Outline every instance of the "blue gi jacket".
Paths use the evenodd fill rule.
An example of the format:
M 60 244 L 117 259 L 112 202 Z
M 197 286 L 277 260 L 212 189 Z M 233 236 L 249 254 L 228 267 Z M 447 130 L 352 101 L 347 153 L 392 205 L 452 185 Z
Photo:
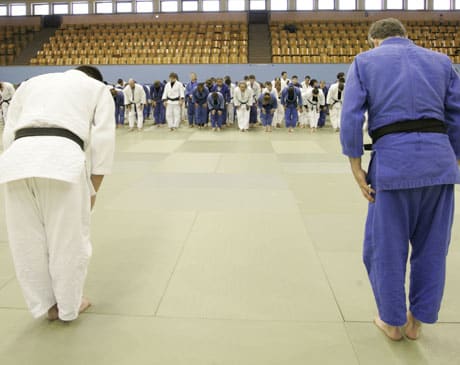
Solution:
M 258 101 L 258 105 L 260 109 L 264 108 L 267 112 L 269 112 L 273 109 L 275 109 L 278 107 L 277 98 L 272 94 L 270 94 L 271 98 L 270 104 L 264 105 L 264 94 L 261 94 L 259 97 Z
M 210 92 L 217 92 L 221 93 L 224 98 L 225 102 L 228 103 L 231 101 L 231 95 L 230 90 L 226 84 L 224 84 L 220 87 L 216 84 L 211 88 Z
M 404 189 L 435 185 L 460 183 L 460 173 L 455 159 L 460 159 L 460 80 L 447 56 L 417 46 L 409 39 L 393 37 L 383 41 L 379 47 L 360 54 L 356 57 L 347 75 L 341 119 L 341 141 L 344 154 L 350 157 L 360 157 L 363 153 L 363 132 L 364 112 L 368 111 L 369 132 L 378 128 L 398 121 L 434 118 L 445 122 L 448 128 L 448 134 L 432 133 L 396 133 L 387 135 L 379 139 L 373 146 L 374 151 L 368 173 L 368 177 L 373 187 L 382 190 Z
M 289 87 L 287 87 L 282 91 L 281 98 L 281 104 L 285 106 L 293 106 L 297 107 L 302 105 L 302 97 L 300 89 L 298 87 L 294 87 L 294 100 L 289 100 L 288 95 L 288 93 Z
M 193 103 L 197 103 L 200 105 L 207 104 L 207 100 L 209 93 L 209 92 L 206 86 L 201 93 L 198 89 L 199 88 L 195 88 L 192 93 L 192 99 Z
M 198 81 L 194 81 L 196 82 L 189 82 L 186 86 L 184 94 L 186 100 L 189 100 L 189 96 L 191 95 L 193 91 L 196 87 L 198 83 Z
M 157 102 L 162 100 L 162 96 L 164 91 L 164 84 L 160 84 L 160 86 L 157 90 L 153 85 L 150 87 L 150 99 Z
M 213 93 L 209 93 L 207 100 L 208 104 L 208 108 L 210 111 L 213 110 L 224 110 L 225 108 L 225 103 L 223 95 L 217 92 L 217 96 L 218 96 L 217 100 L 214 100 L 213 95 Z
M 122 91 L 118 90 L 115 96 L 113 96 L 114 100 L 116 106 L 119 106 L 124 107 L 124 93 Z

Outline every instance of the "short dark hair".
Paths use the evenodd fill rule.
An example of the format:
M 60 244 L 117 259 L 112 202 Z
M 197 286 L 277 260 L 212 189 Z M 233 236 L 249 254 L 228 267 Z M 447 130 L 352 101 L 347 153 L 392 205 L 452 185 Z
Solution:
M 318 95 L 319 93 L 319 92 L 318 88 L 313 88 L 312 93 L 314 95 Z
M 368 35 L 368 39 L 385 39 L 391 37 L 407 37 L 407 32 L 404 26 L 398 19 L 394 18 L 388 18 L 382 19 L 377 21 L 372 24 L 369 30 Z
M 254 80 L 256 79 L 255 75 L 252 74 L 250 75 L 249 76 L 250 81 L 251 79 Z
M 176 78 L 174 79 L 178 80 L 178 76 L 177 73 L 173 72 L 172 71 L 169 75 L 169 78 Z
M 79 66 L 76 68 L 75 69 L 84 73 L 88 76 L 101 82 L 103 82 L 103 77 L 99 69 L 93 66 L 87 65 L 81 65 L 83 66 Z
M 345 73 L 343 72 L 339 72 L 337 75 L 337 79 L 340 79 L 344 77 L 345 75 Z

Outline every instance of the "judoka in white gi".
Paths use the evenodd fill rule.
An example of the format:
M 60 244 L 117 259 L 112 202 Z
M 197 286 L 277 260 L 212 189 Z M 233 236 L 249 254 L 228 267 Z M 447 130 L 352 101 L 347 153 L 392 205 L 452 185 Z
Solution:
M 249 120 L 251 107 L 254 101 L 253 97 L 253 93 L 251 89 L 249 89 L 245 81 L 243 81 L 239 83 L 239 85 L 234 91 L 234 103 L 236 110 L 238 125 L 241 132 L 248 131 L 249 127 Z
M 38 76 L 23 82 L 16 92 L 11 102 L 3 137 L 5 151 L 0 157 L 0 183 L 5 184 L 6 220 L 9 242 L 18 281 L 33 317 L 39 317 L 47 313 L 50 320 L 72 321 L 91 304 L 83 296 L 83 289 L 92 250 L 90 240 L 90 212 L 104 175 L 110 173 L 113 161 L 115 136 L 114 103 L 111 94 L 102 82 L 102 76 L 97 69 L 89 66 L 81 66 L 75 70 Z
M 277 96 L 278 106 L 275 112 L 273 119 L 273 125 L 277 128 L 281 128 L 284 120 L 285 114 L 284 106 L 282 105 L 281 100 L 282 91 L 283 91 L 280 80 L 277 80 L 273 89 Z
M 329 106 L 329 110 L 332 127 L 337 133 L 340 128 L 340 121 L 342 108 L 344 85 L 343 79 L 336 83 L 332 84 L 328 91 L 327 98 L 327 102 L 326 102 Z
M 166 108 L 166 120 L 171 131 L 175 131 L 179 127 L 181 119 L 181 108 L 184 103 L 184 98 L 185 96 L 183 84 L 178 80 L 178 76 L 175 72 L 169 74 L 169 82 L 165 86 L 163 94 L 162 99 Z
M 130 131 L 133 131 L 137 119 L 137 127 L 140 132 L 143 127 L 143 109 L 146 103 L 146 97 L 144 89 L 141 85 L 137 84 L 133 79 L 129 79 L 128 84 L 123 90 L 124 96 L 124 102 L 128 113 L 129 127 Z
M 305 108 L 306 113 L 306 124 L 310 124 L 311 132 L 316 132 L 316 128 L 317 130 L 320 108 L 325 103 L 324 96 L 321 91 L 317 88 L 312 88 L 302 95 L 303 104 Z
M 227 122 L 228 126 L 233 126 L 235 118 L 235 109 L 233 101 L 234 97 L 234 90 L 236 86 L 231 81 L 230 77 L 226 76 L 224 79 L 225 84 L 226 84 L 229 89 L 230 93 L 230 100 L 227 104 L 226 106 L 227 116 Z
M 2 115 L 3 123 L 7 122 L 6 121 L 9 106 L 12 98 L 15 92 L 15 88 L 14 87 L 11 83 L 7 82 L 0 82 L 0 89 L 1 109 L 0 111 Z

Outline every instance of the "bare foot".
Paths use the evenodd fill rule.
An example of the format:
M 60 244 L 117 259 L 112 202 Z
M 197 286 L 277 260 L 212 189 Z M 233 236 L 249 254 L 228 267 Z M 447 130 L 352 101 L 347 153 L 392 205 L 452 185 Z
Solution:
M 378 317 L 377 316 L 374 320 L 374 324 L 390 339 L 394 341 L 399 341 L 403 339 L 401 332 L 399 327 L 391 326 L 387 324 Z
M 410 311 L 407 314 L 407 323 L 404 328 L 404 331 L 407 338 L 411 340 L 416 340 L 419 338 L 421 330 L 421 322 L 416 319 L 412 314 Z
M 82 300 L 79 311 L 79 314 L 84 313 L 91 305 L 91 304 L 87 298 L 83 297 Z
M 53 305 L 48 311 L 48 313 L 47 317 L 49 321 L 54 321 L 58 319 L 59 318 L 58 316 L 59 314 L 57 304 Z

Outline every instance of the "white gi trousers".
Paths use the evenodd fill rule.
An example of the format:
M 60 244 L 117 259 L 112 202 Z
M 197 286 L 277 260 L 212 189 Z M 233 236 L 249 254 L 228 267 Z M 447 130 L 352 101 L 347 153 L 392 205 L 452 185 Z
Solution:
M 337 129 L 340 128 L 340 121 L 342 108 L 342 104 L 340 103 L 335 103 L 330 109 L 330 118 L 332 126 L 333 129 Z
M 307 123 L 309 124 L 311 128 L 317 128 L 319 116 L 319 112 L 317 110 L 313 110 L 309 109 L 310 110 L 304 110 L 302 114 L 305 114 L 307 119 Z
M 60 320 L 71 321 L 78 317 L 88 265 L 92 252 L 90 240 L 90 190 L 86 176 L 83 172 L 79 184 L 44 178 L 31 178 L 18 180 L 6 183 L 5 188 L 6 217 L 9 241 L 18 281 L 21 287 L 27 304 L 33 316 L 37 318 L 43 315 L 57 302 Z
M 309 123 L 309 114 L 308 110 L 304 107 L 302 107 L 302 111 L 303 112 L 299 113 L 299 125 L 303 126 L 307 126 Z
M 240 130 L 245 130 L 249 129 L 249 128 L 250 108 L 248 111 L 248 106 L 246 105 L 240 105 L 237 109 L 237 113 L 236 111 L 238 121 L 238 125 Z
M 273 121 L 272 125 L 276 126 L 277 124 L 282 125 L 284 120 L 284 115 L 285 113 L 284 106 L 279 102 L 276 110 L 273 117 Z
M 231 101 L 230 103 L 228 103 L 226 107 L 227 111 L 227 124 L 229 125 L 233 125 L 234 123 L 234 105 Z
M 2 119 L 4 124 L 5 123 L 6 123 L 7 118 L 7 114 L 9 106 L 9 103 L 5 102 L 4 101 L 1 105 Z
M 134 128 L 134 127 L 136 123 L 136 113 L 137 115 L 137 127 L 138 129 L 142 129 L 143 125 L 143 107 L 140 106 L 143 104 L 131 104 L 129 108 L 130 109 L 128 113 L 129 128 Z
M 179 127 L 181 120 L 181 109 L 182 109 L 179 103 L 174 103 L 174 104 L 169 101 L 166 106 L 166 119 L 169 128 L 179 128 Z

